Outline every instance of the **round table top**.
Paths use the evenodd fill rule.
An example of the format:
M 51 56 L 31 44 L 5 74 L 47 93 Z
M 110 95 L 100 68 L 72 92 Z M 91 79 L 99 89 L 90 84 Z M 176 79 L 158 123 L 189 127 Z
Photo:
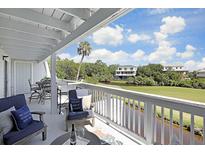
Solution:
M 84 128 L 84 133 L 83 137 L 82 134 L 77 134 L 77 145 L 101 145 L 101 141 L 95 134 L 90 132 L 85 129 Z M 57 145 L 70 144 L 70 136 L 71 132 L 67 132 L 69 133 L 66 133 L 60 136 L 54 140 L 51 144 L 52 145 Z

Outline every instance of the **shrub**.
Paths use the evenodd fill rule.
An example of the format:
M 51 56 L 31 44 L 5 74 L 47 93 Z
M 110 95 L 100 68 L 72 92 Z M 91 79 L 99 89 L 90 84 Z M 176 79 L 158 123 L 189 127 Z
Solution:
M 199 86 L 203 89 L 205 89 L 205 83 L 199 83 Z
M 178 84 L 178 86 L 182 87 L 191 88 L 192 88 L 192 82 L 191 84 L 190 80 L 182 80 L 184 81 L 179 81 Z
M 145 85 L 144 78 L 141 76 L 137 76 L 135 79 L 135 84 L 138 85 Z
M 88 75 L 85 79 L 86 82 L 90 83 L 97 84 L 98 82 L 97 78 L 93 77 L 88 77 Z
M 152 86 L 156 85 L 156 83 L 152 78 L 146 77 L 148 78 L 144 78 L 144 84 L 147 86 Z
M 128 77 L 127 80 L 127 82 L 125 83 L 130 84 L 134 84 L 135 82 L 135 78 L 133 77 Z
M 193 88 L 197 88 L 197 89 L 201 88 L 198 82 L 193 82 L 192 84 Z

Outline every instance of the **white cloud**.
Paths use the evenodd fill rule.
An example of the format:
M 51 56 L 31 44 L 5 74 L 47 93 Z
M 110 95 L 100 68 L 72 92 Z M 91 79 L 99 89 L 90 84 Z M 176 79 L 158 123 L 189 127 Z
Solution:
M 171 10 L 168 8 L 159 8 L 155 9 L 149 9 L 149 14 L 152 15 L 161 14 L 169 12 Z
M 105 49 L 95 49 L 97 50 L 93 50 L 90 55 L 85 57 L 84 62 L 95 62 L 97 60 L 101 60 L 106 63 L 109 64 L 122 64 L 120 63 L 126 64 L 127 61 L 129 61 L 129 54 L 121 50 L 113 52 L 109 50 Z M 77 57 L 72 58 L 75 62 L 79 62 L 80 60 L 80 56 L 75 56 Z
M 154 32 L 154 35 L 157 42 L 159 42 L 165 40 L 167 37 L 167 35 L 160 32 Z
M 162 24 L 163 22 L 164 24 L 160 26 L 160 32 L 164 34 L 172 34 L 180 32 L 185 28 L 186 24 L 184 18 L 180 17 L 172 16 L 172 17 L 170 16 L 166 16 L 168 17 L 164 17 L 162 20 Z
M 134 34 L 130 34 L 128 37 L 128 41 L 132 42 L 130 43 L 135 43 L 139 41 L 147 41 L 151 39 L 151 37 L 150 36 L 145 34 L 141 34 L 133 33 Z
M 193 57 L 194 54 L 196 50 L 196 48 L 191 45 L 186 45 L 185 51 L 180 53 L 179 51 L 177 54 L 177 56 L 184 59 Z
M 139 49 L 140 50 L 138 50 L 133 54 L 132 55 L 133 58 L 137 60 L 141 60 L 145 58 L 145 52 L 144 51 Z
M 185 68 L 191 71 L 196 70 L 202 69 L 205 68 L 205 57 L 204 57 L 199 61 L 190 60 L 186 62 L 185 61 L 184 67 L 185 65 Z
M 161 42 L 159 46 L 155 51 L 150 54 L 149 53 L 148 60 L 149 62 L 158 63 L 161 61 L 163 61 L 164 64 L 167 61 L 172 59 L 176 52 L 176 48 L 170 46 L 169 42 L 164 41 L 162 42 Z
M 67 59 L 65 58 L 69 59 L 71 58 L 71 57 L 69 53 L 63 53 L 56 55 L 58 56 L 62 59 Z
M 134 53 L 128 53 L 124 51 L 120 50 L 118 51 L 114 51 L 114 52 L 103 48 L 101 49 L 97 49 L 92 51 L 90 55 L 85 57 L 84 62 L 95 62 L 97 60 L 101 60 L 106 63 L 109 64 L 133 64 L 137 61 L 144 61 L 146 56 L 144 51 L 140 50 L 140 49 L 138 50 Z M 72 58 L 70 59 L 72 59 L 76 62 L 79 62 L 81 57 L 80 56 L 76 56 Z
M 185 21 L 182 17 L 178 17 L 174 16 L 173 17 L 167 16 L 162 19 L 162 23 L 163 23 L 160 27 L 160 31 L 158 32 L 154 32 L 155 40 L 155 41 L 158 45 L 158 46 L 155 51 L 154 51 L 148 55 L 148 61 L 154 63 L 165 63 L 168 61 L 172 60 L 174 56 L 176 56 L 177 51 L 175 47 L 173 47 L 172 43 L 166 39 L 168 38 L 170 34 L 174 34 L 179 32 L 183 30 L 185 27 L 186 26 Z M 190 52 L 190 45 L 188 48 Z
M 121 44 L 123 41 L 123 30 L 124 32 L 123 28 L 117 25 L 114 27 L 109 27 L 111 26 L 104 27 L 99 30 L 92 35 L 93 41 L 94 42 L 97 44 L 102 45 L 111 45 L 115 46 Z

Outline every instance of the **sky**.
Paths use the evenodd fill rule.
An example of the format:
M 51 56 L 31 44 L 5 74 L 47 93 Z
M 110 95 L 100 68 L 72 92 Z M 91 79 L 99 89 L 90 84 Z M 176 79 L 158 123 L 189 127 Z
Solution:
M 133 9 L 132 11 L 99 30 L 81 41 L 87 41 L 91 44 L 92 50 L 91 54 L 84 59 L 84 62 L 94 62 L 97 60 L 101 60 L 109 65 L 112 64 L 117 64 L 124 65 L 129 64 L 139 66 L 154 63 L 159 63 L 165 65 L 172 65 L 181 64 L 185 66 L 185 68 L 191 71 L 205 68 L 205 9 Z M 72 59 L 76 62 L 80 62 L 80 57 L 77 53 L 78 42 L 75 44 L 71 45 L 59 53 L 59 57 Z

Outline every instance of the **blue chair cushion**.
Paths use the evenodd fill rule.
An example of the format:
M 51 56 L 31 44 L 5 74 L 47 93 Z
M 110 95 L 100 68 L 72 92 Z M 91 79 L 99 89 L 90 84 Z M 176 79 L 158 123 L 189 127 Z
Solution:
M 73 120 L 87 118 L 89 116 L 89 112 L 85 111 L 81 111 L 79 112 L 69 112 L 67 119 L 69 120 Z
M 18 95 L 4 98 L 0 98 L 0 112 L 2 112 L 9 109 L 10 108 L 14 106 L 16 110 L 20 108 L 25 105 L 26 105 L 26 100 L 24 94 L 20 94 Z
M 26 106 L 28 105 L 24 105 L 24 106 L 14 111 L 11 111 L 12 115 L 13 118 L 17 129 L 20 130 L 25 128 L 30 124 L 32 123 L 33 119 L 30 111 L 28 107 Z
M 44 126 L 43 122 L 39 121 L 33 120 L 31 124 L 29 125 L 24 129 L 19 131 L 15 130 L 13 130 L 4 135 L 3 138 L 4 144 L 11 145 L 9 144 L 13 144 L 22 139 L 38 131 L 38 130 L 42 130 L 40 129 L 44 128 Z
M 69 107 L 71 112 L 76 112 L 83 111 L 82 100 L 82 98 L 78 98 L 80 99 L 69 99 Z

